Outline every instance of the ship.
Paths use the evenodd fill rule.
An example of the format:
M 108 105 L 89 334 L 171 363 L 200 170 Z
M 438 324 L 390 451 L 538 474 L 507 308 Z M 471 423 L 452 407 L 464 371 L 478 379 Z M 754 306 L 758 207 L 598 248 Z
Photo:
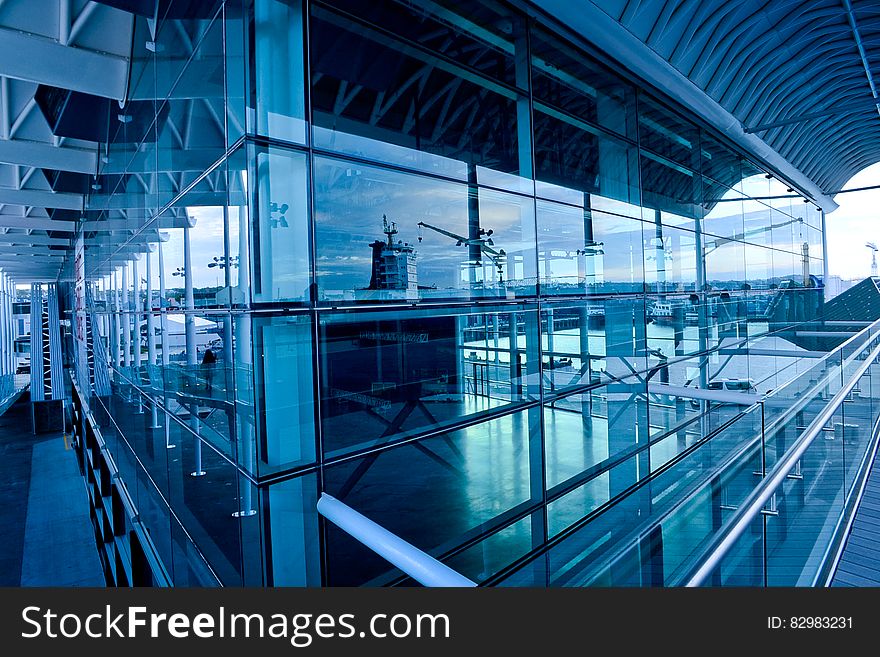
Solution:
M 383 214 L 383 231 L 386 236 L 385 240 L 376 240 L 369 245 L 372 250 L 372 266 L 369 288 L 356 290 L 358 300 L 418 300 L 419 296 L 418 276 L 416 259 L 417 255 L 414 246 L 400 240 L 394 242 L 394 237 L 398 232 L 397 223 L 387 221 L 387 216 Z

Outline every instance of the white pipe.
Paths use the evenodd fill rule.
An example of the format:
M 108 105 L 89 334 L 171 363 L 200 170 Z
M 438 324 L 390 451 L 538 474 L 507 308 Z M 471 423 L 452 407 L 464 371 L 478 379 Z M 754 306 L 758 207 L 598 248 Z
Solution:
M 475 587 L 476 583 L 374 522 L 342 502 L 323 492 L 317 503 L 317 511 L 331 522 L 424 586 L 433 587 Z

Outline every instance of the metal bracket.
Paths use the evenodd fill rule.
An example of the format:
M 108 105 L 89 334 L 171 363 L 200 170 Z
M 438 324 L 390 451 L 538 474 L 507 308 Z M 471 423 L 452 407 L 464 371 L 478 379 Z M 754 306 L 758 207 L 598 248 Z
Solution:
M 770 499 L 767 507 L 761 509 L 760 513 L 765 516 L 778 516 L 779 512 L 777 506 L 776 497 L 776 493 L 774 492 Z

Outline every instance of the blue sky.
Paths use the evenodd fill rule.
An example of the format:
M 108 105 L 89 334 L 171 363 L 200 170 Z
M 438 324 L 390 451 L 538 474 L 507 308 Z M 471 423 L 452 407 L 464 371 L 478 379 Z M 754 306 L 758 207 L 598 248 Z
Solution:
M 840 194 L 835 199 L 840 206 L 837 210 L 826 215 L 826 224 L 829 273 L 846 279 L 855 278 L 863 278 L 870 275 L 871 254 L 869 249 L 865 247 L 865 242 L 870 241 L 880 243 L 880 190 L 873 190 Z M 880 184 L 880 164 L 875 164 L 865 169 L 850 180 L 843 189 L 850 189 Z

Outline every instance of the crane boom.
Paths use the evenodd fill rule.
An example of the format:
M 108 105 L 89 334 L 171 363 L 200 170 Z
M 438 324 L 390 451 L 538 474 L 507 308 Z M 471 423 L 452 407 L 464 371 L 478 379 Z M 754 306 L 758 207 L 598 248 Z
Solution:
M 713 250 L 718 248 L 728 243 L 739 240 L 743 240 L 747 237 L 770 231 L 774 229 L 783 227 L 795 223 L 803 223 L 803 218 L 796 218 L 788 221 L 763 227 L 757 228 L 739 233 L 729 237 L 720 237 L 714 240 L 715 245 Z
M 494 244 L 491 238 L 493 231 L 480 228 L 478 233 L 481 237 L 473 238 L 468 238 L 424 222 L 420 222 L 416 225 L 420 228 L 425 228 L 456 240 L 456 246 L 460 246 L 464 245 L 476 248 L 479 252 L 487 255 L 494 265 L 498 273 L 499 281 L 503 283 L 503 266 L 506 255 L 505 251 L 502 249 L 497 250 L 493 248 Z M 478 256 L 474 264 L 481 265 Z M 420 235 L 419 241 L 423 240 Z
M 486 238 L 477 238 L 471 239 L 432 225 L 424 222 L 419 222 L 417 226 L 428 229 L 456 240 L 458 245 L 477 246 L 483 251 L 489 254 L 497 256 L 504 256 L 503 250 L 499 251 L 492 248 L 491 231 L 485 231 L 481 228 L 480 235 L 486 234 Z
M 424 222 L 419 222 L 417 226 L 429 229 L 446 236 L 456 240 L 462 244 L 468 244 L 469 242 L 468 238 L 462 236 Z

